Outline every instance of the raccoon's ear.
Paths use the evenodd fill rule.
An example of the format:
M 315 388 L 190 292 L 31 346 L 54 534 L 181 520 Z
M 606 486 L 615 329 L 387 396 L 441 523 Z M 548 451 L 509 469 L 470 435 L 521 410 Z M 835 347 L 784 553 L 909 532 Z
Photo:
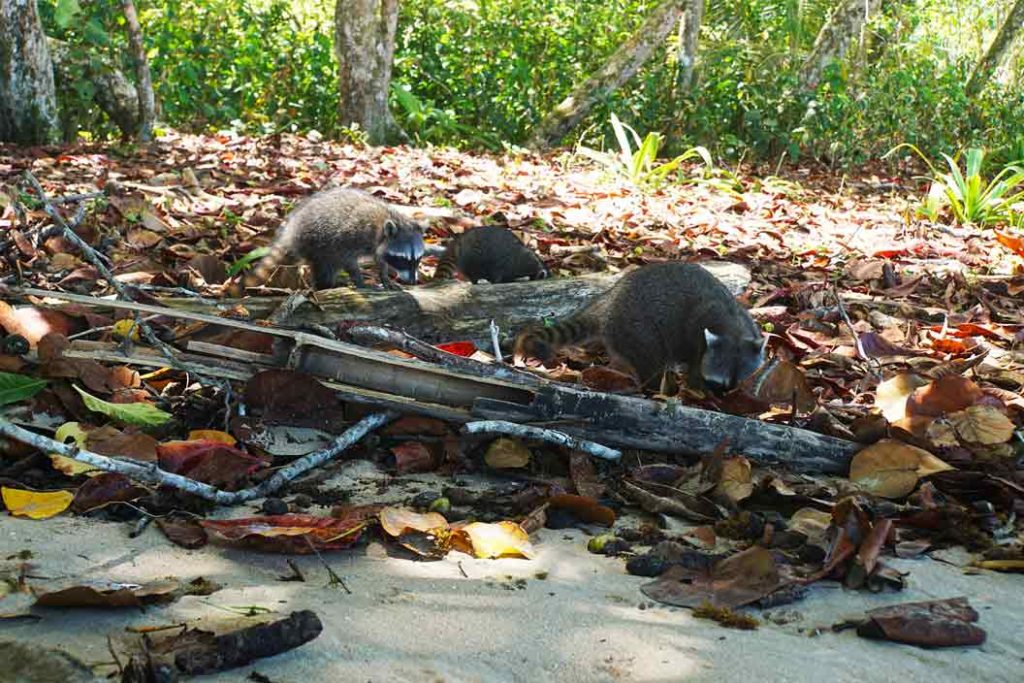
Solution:
M 398 226 L 396 222 L 391 219 L 387 219 L 384 223 L 382 228 L 384 237 L 389 239 L 395 237 L 398 233 Z

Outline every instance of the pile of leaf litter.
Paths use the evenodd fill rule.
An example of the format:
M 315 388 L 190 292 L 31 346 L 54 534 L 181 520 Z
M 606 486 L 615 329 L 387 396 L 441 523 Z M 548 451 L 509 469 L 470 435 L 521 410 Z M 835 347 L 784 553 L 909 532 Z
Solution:
M 4 257 L 0 309 L 0 422 L 42 438 L 0 440 L 1 499 L 9 514 L 38 520 L 64 513 L 124 522 L 141 534 L 151 523 L 173 543 L 193 549 L 212 543 L 286 554 L 347 552 L 375 536 L 419 559 L 459 552 L 481 557 L 532 557 L 531 534 L 541 528 L 582 528 L 592 535 L 590 551 L 622 557 L 624 571 L 650 577 L 644 595 L 739 628 L 756 626 L 755 610 L 805 599 L 809 585 L 828 580 L 858 591 L 900 591 L 908 577 L 888 567 L 885 557 L 918 557 L 961 545 L 974 555 L 973 572 L 1024 569 L 1022 434 L 1024 355 L 1022 244 L 1011 236 L 914 220 L 910 205 L 927 187 L 906 174 L 893 178 L 874 168 L 840 180 L 818 168 L 788 170 L 786 177 L 690 169 L 680 183 L 640 191 L 570 157 L 483 156 L 447 150 L 363 149 L 302 137 L 176 136 L 138 150 L 92 147 L 0 153 L 0 241 Z M 242 382 L 196 375 L 181 355 L 188 341 L 201 339 L 251 352 L 271 352 L 271 338 L 177 319 L 25 295 L 23 287 L 160 304 L 163 296 L 215 300 L 248 253 L 266 244 L 294 201 L 329 184 L 358 186 L 433 218 L 428 241 L 439 243 L 468 224 L 504 224 L 520 233 L 559 278 L 669 259 L 735 261 L 753 272 L 745 302 L 769 335 L 772 364 L 732 394 L 717 398 L 685 390 L 665 400 L 816 431 L 857 444 L 846 477 L 770 468 L 730 448 L 726 433 L 715 452 L 692 458 L 629 450 L 615 463 L 576 449 L 515 436 L 470 435 L 440 418 L 385 415 L 337 395 L 311 377 L 285 369 L 263 371 Z M 196 576 L 159 587 L 121 584 L 52 586 L 34 578 L 31 557 L 10 557 L 5 568 L 0 616 L 26 617 L 35 605 L 107 607 L 150 604 L 218 588 Z M 862 635 L 928 646 L 979 644 L 985 636 L 967 599 L 893 606 L 853 624 Z M 259 492 L 277 475 L 348 435 L 336 458 L 369 460 L 393 478 L 385 502 L 352 502 L 351 493 L 329 485 L 338 462 L 311 466 L 226 517 L 208 493 Z M 142 639 L 121 669 L 126 681 L 137 667 L 189 674 L 192 648 L 201 648 L 207 671 L 246 663 L 218 659 L 218 636 L 187 630 L 168 645 Z M 599 391 L 636 393 L 631 379 L 606 367 L 606 359 L 587 351 L 537 373 Z M 69 355 L 75 341 L 117 342 L 123 350 L 146 349 L 167 362 L 142 367 Z M 283 644 L 249 659 L 299 645 L 320 632 L 308 615 L 291 616 L 299 622 L 278 627 Z M 448 480 L 445 486 L 394 496 L 403 479 L 426 471 Z M 443 350 L 494 364 L 492 354 L 454 338 Z M 470 473 L 491 484 L 467 486 Z M 243 306 L 224 314 L 245 317 Z

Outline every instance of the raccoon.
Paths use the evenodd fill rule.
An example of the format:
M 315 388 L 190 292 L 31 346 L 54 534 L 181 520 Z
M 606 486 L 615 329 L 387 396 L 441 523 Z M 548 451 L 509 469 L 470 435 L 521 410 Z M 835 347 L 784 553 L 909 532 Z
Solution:
M 520 241 L 509 229 L 495 226 L 479 226 L 467 230 L 450 241 L 438 264 L 434 278 L 436 280 L 453 278 L 456 271 L 461 272 L 465 278 L 474 283 L 482 279 L 494 284 L 509 282 L 525 277 L 532 280 L 547 278 L 548 272 L 540 258 Z
M 623 276 L 613 287 L 596 301 L 551 327 L 531 327 L 519 334 L 515 346 L 516 352 L 544 360 L 551 359 L 554 348 L 599 339 L 611 356 L 623 362 L 633 370 L 645 390 L 656 390 L 665 372 L 678 364 L 687 364 L 688 386 L 722 392 L 732 389 L 763 363 L 765 346 L 759 327 L 723 284 L 704 268 L 695 264 L 672 262 L 644 266 Z
M 334 288 L 338 269 L 344 269 L 356 287 L 366 286 L 357 261 L 361 257 L 375 257 L 382 285 L 388 288 L 396 288 L 389 278 L 389 267 L 394 268 L 403 282 L 416 284 L 418 265 L 424 250 L 423 227 L 399 212 L 386 202 L 366 192 L 349 188 L 337 188 L 320 192 L 309 197 L 290 213 L 271 247 L 271 252 L 229 290 L 233 296 L 240 296 L 245 287 L 254 286 L 265 281 L 277 265 L 297 256 L 311 265 L 316 290 Z

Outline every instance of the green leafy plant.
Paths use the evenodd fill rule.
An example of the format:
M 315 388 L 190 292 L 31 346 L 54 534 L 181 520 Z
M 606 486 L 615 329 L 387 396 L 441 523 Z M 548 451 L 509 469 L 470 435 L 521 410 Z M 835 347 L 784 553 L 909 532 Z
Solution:
M 259 247 L 249 252 L 243 257 L 234 262 L 227 270 L 227 277 L 233 277 L 254 262 L 269 254 L 271 250 L 270 247 Z
M 47 385 L 45 380 L 35 378 L 13 373 L 0 372 L 0 406 L 31 398 Z
M 624 123 L 613 113 L 610 118 L 612 127 L 618 146 L 618 150 L 610 152 L 596 150 L 580 145 L 577 150 L 579 154 L 599 164 L 610 173 L 626 179 L 638 187 L 655 186 L 664 182 L 671 173 L 679 171 L 682 164 L 692 159 L 698 158 L 702 160 L 706 168 L 713 168 L 713 163 L 710 153 L 706 148 L 699 146 L 691 148 L 667 162 L 658 163 L 658 157 L 664 138 L 660 133 L 650 132 L 642 139 L 635 129 Z
M 145 403 L 136 403 L 116 404 L 104 401 L 89 394 L 77 386 L 73 388 L 80 394 L 86 407 L 91 410 L 108 416 L 126 424 L 145 426 L 159 426 L 170 420 L 172 416 L 153 405 Z
M 988 225 L 1013 222 L 1014 205 L 1024 200 L 1024 168 L 1018 163 L 1007 164 L 989 181 L 982 174 L 985 151 L 980 148 L 969 148 L 965 153 L 965 166 L 962 171 L 957 160 L 945 153 L 941 154 L 947 165 L 948 171 L 939 169 L 914 145 L 905 142 L 886 153 L 885 158 L 903 148 L 908 148 L 917 154 L 931 170 L 929 191 L 919 207 L 920 214 L 937 221 L 943 208 L 948 207 L 957 223 L 964 225 Z

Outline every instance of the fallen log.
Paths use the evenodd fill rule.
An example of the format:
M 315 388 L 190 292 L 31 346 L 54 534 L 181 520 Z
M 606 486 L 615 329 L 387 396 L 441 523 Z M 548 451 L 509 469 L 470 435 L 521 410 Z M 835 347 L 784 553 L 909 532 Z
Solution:
M 294 331 L 132 302 L 93 299 L 93 304 L 203 321 L 292 340 L 294 347 L 289 357 L 289 366 L 317 377 L 346 399 L 407 413 L 427 414 L 458 422 L 487 419 L 554 427 L 568 434 L 611 446 L 693 455 L 711 453 L 727 437 L 732 450 L 763 464 L 784 464 L 797 471 L 844 472 L 858 444 L 803 430 L 741 417 L 640 398 L 579 390 L 539 379 L 524 381 L 507 367 L 482 365 L 479 372 L 468 372 L 464 367 L 400 358 L 387 353 Z M 215 377 L 230 371 L 234 378 L 280 364 L 272 357 L 264 355 L 265 363 L 256 363 L 252 353 L 208 344 L 191 345 L 190 363 L 202 363 L 199 354 L 213 352 L 219 358 L 204 365 L 203 372 Z M 110 344 L 74 342 L 67 354 L 81 353 L 132 362 Z M 89 297 L 50 292 L 51 297 L 86 303 Z M 149 356 L 148 363 L 165 361 Z
M 490 348 L 490 321 L 494 320 L 506 337 L 524 326 L 541 320 L 559 318 L 570 314 L 610 288 L 621 275 L 602 273 L 575 277 L 496 285 L 450 282 L 406 288 L 400 291 L 342 288 L 318 292 L 305 304 L 294 307 L 280 324 L 297 327 L 312 325 L 332 326 L 342 321 L 366 322 L 402 330 L 415 337 L 433 343 L 457 340 L 471 340 L 482 348 Z M 750 272 L 741 265 L 725 262 L 701 263 L 735 294 L 741 293 L 750 281 Z M 283 297 L 249 297 L 238 301 L 256 318 L 267 318 L 283 303 Z M 195 299 L 174 298 L 163 300 L 167 306 L 186 311 L 212 313 L 211 306 Z

